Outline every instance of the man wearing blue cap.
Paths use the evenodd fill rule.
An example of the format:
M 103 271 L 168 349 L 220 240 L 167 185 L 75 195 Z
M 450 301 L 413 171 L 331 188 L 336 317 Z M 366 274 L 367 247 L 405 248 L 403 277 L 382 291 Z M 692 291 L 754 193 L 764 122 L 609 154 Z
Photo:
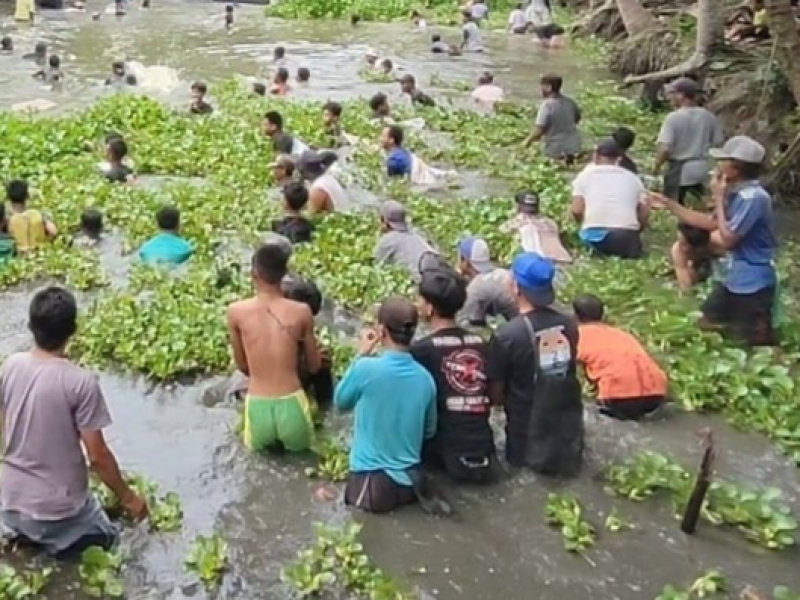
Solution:
M 510 278 L 508 271 L 498 267 L 491 261 L 490 252 L 487 242 L 480 237 L 467 237 L 459 241 L 458 246 L 459 261 L 458 266 L 459 271 L 469 282 L 467 289 L 467 298 L 461 313 L 461 320 L 473 326 L 481 327 L 486 325 L 487 316 L 503 316 L 507 322 L 517 316 L 518 312 L 516 304 L 508 285 Z
M 500 328 L 491 340 L 487 364 L 490 397 L 493 403 L 505 406 L 507 443 L 506 456 L 510 465 L 518 467 L 525 466 L 540 474 L 572 476 L 580 469 L 584 441 L 583 409 L 576 365 L 578 336 L 578 326 L 574 318 L 550 308 L 555 298 L 553 283 L 555 268 L 550 261 L 536 254 L 525 252 L 514 257 L 511 268 L 511 287 L 521 314 Z

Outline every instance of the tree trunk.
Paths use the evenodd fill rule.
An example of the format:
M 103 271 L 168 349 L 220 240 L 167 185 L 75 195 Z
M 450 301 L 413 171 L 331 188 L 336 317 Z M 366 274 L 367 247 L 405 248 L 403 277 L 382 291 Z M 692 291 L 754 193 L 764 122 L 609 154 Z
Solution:
M 800 103 L 800 61 L 800 35 L 797 30 L 791 6 L 791 0 L 766 0 L 765 6 L 767 11 L 770 33 L 777 45 L 777 59 L 780 67 L 790 84 L 796 102 Z
M 654 30 L 660 28 L 660 24 L 656 18 L 646 9 L 640 4 L 640 0 L 616 0 L 616 5 L 621 17 L 628 35 L 633 37 L 645 32 Z
M 655 80 L 668 80 L 690 74 L 696 73 L 708 65 L 714 48 L 724 40 L 724 17 L 722 3 L 718 0 L 698 0 L 696 45 L 694 53 L 685 61 L 664 71 L 626 78 L 625 83 L 629 84 Z M 775 2 L 784 2 L 789 5 L 790 0 L 771 0 Z

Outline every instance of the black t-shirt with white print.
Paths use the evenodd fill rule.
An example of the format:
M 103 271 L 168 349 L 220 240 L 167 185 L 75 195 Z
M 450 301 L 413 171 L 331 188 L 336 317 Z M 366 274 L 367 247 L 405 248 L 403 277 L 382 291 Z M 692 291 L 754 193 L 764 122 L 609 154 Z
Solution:
M 438 421 L 436 441 L 442 450 L 454 457 L 484 458 L 494 453 L 493 435 L 489 424 L 490 408 L 485 370 L 487 351 L 487 345 L 482 337 L 460 327 L 454 327 L 440 330 L 412 344 L 411 352 L 416 361 L 426 368 L 433 376 L 437 389 Z

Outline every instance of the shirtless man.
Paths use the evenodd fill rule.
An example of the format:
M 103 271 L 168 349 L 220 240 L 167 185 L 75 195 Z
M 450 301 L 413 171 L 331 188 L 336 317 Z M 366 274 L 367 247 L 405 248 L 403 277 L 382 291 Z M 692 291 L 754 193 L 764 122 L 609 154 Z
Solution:
M 312 441 L 313 427 L 309 404 L 298 375 L 298 345 L 301 345 L 307 370 L 313 374 L 321 368 L 321 358 L 314 330 L 313 316 L 309 305 L 285 299 L 281 283 L 287 272 L 290 250 L 284 245 L 271 241 L 260 246 L 253 255 L 252 274 L 256 296 L 229 305 L 227 316 L 228 326 L 235 364 L 249 379 L 244 415 L 244 442 L 247 447 L 256 451 L 285 449 L 294 452 L 308 450 Z

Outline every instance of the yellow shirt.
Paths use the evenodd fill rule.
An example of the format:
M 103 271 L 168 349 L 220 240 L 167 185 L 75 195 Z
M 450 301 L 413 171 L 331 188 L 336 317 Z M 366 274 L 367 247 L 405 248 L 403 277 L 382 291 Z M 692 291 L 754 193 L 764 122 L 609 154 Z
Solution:
M 38 247 L 47 241 L 44 218 L 41 212 L 37 210 L 30 209 L 20 213 L 12 213 L 8 221 L 8 232 L 13 237 L 18 252 L 24 252 Z
M 753 25 L 757 27 L 764 27 L 768 25 L 767 17 L 767 13 L 766 9 L 761 9 L 761 10 L 754 12 Z

